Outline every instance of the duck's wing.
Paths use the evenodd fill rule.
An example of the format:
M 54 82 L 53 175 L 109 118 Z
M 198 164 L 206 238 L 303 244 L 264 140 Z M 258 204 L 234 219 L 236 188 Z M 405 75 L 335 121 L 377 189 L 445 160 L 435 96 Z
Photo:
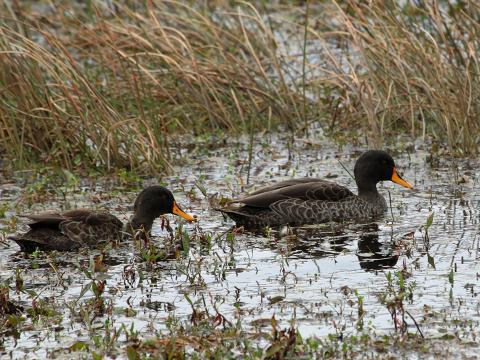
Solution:
M 68 251 L 75 250 L 81 247 L 81 243 L 72 240 L 57 229 L 45 227 L 43 228 L 31 229 L 28 233 L 7 237 L 11 240 L 15 241 L 20 247 L 22 251 L 30 253 L 38 249 L 45 251 L 50 251 L 54 250 L 61 251 Z
M 23 252 L 32 252 L 38 249 L 46 251 L 56 250 L 59 251 L 66 251 L 75 250 L 81 247 L 82 243 L 71 238 L 60 229 L 60 225 L 68 219 L 63 212 L 44 212 L 44 213 L 24 215 L 18 215 L 31 220 L 28 224 L 31 230 L 25 233 L 13 236 L 9 236 L 9 238 L 17 243 Z
M 121 221 L 113 215 L 105 212 L 99 212 L 86 209 L 78 209 L 61 212 L 49 212 L 32 215 L 23 215 L 32 221 L 28 224 L 32 230 L 41 230 L 48 229 L 56 231 L 60 234 L 65 236 L 72 241 L 79 244 L 87 245 L 93 245 L 102 241 L 108 241 L 118 239 L 123 225 Z
M 242 203 L 248 206 L 260 208 L 269 208 L 270 205 L 278 201 L 291 199 L 312 200 L 339 201 L 353 195 L 353 193 L 347 188 L 332 182 L 321 179 L 303 179 L 291 180 L 276 184 L 266 189 L 265 188 L 239 199 L 233 200 L 232 202 Z
M 20 215 L 20 217 L 26 218 L 30 220 L 29 225 L 32 229 L 41 228 L 45 227 L 46 228 L 58 229 L 58 225 L 62 222 L 66 220 L 70 220 L 84 222 L 91 216 L 96 214 L 96 212 L 90 210 L 84 209 L 75 209 L 77 210 L 42 212 L 44 213 L 32 214 Z
M 90 225 L 98 225 L 108 223 L 113 223 L 122 226 L 122 225 L 119 219 L 113 215 L 106 212 L 87 210 L 89 209 L 77 209 L 61 212 L 46 212 L 37 214 L 25 215 L 19 215 L 22 217 L 28 218 L 30 221 L 29 226 L 33 228 L 45 226 L 46 227 L 58 226 L 61 222 L 68 221 L 73 221 Z
M 63 213 L 64 219 L 59 225 L 59 228 L 66 236 L 74 241 L 82 243 L 85 245 L 95 245 L 101 242 L 119 240 L 121 235 L 123 224 L 118 218 L 111 214 L 104 212 L 99 212 L 80 209 L 81 210 L 74 210 Z
M 74 210 L 63 212 L 63 215 L 66 220 L 78 222 L 91 226 L 110 224 L 121 228 L 123 225 L 121 221 L 115 216 L 107 212 L 99 211 L 94 211 L 83 209 L 78 209 Z
M 269 192 L 283 188 L 288 187 L 295 185 L 301 184 L 312 183 L 327 184 L 331 184 L 331 182 L 323 179 L 315 178 L 310 178 L 305 178 L 294 179 L 283 181 L 267 186 L 263 187 L 248 194 L 247 196 L 250 196 L 259 194 Z
M 35 214 L 19 215 L 19 217 L 26 218 L 30 220 L 28 224 L 32 229 L 45 228 L 58 229 L 59 223 L 65 220 L 61 212 L 45 212 L 43 213 Z

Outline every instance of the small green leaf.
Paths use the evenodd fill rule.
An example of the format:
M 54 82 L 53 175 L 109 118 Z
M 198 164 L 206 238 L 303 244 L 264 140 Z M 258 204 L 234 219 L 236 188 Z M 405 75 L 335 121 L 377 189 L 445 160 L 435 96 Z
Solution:
M 184 294 L 184 297 L 190 305 L 191 306 L 193 307 L 193 303 L 189 296 L 187 295 L 189 294 Z
M 427 229 L 432 225 L 434 216 L 434 212 L 432 212 L 427 219 L 427 221 L 425 227 Z
M 452 286 L 454 283 L 454 273 L 452 268 L 448 276 L 449 282 Z
M 15 327 L 19 324 L 25 321 L 25 319 L 20 316 L 14 315 L 7 315 L 8 323 L 11 327 Z
M 70 351 L 79 351 L 88 350 L 88 344 L 82 341 L 78 341 L 71 345 L 69 348 Z
M 63 169 L 63 171 L 66 181 L 69 186 L 74 186 L 78 184 L 79 182 L 79 180 L 77 176 L 71 172 L 65 169 Z
M 205 197 L 207 197 L 207 191 L 204 185 L 204 184 L 199 181 L 196 181 L 194 184 L 200 191 L 204 196 Z
M 283 301 L 285 297 L 281 296 L 275 296 L 273 297 L 272 297 L 268 299 L 271 305 L 272 304 L 273 304 Z
M 184 232 L 185 233 L 181 234 L 182 236 L 182 248 L 185 255 L 187 255 L 189 251 L 190 247 L 190 237 L 187 232 Z
M 91 282 L 89 283 L 83 287 L 78 298 L 79 299 L 81 299 L 87 292 L 88 291 L 90 290 L 92 284 Z
M 92 352 L 92 359 L 95 360 L 101 360 L 103 359 L 103 355 L 101 354 L 95 353 L 97 352 Z
M 129 360 L 136 360 L 140 359 L 140 356 L 136 349 L 131 346 L 128 346 L 127 349 L 127 356 Z
M 432 266 L 433 269 L 436 269 L 435 265 L 435 261 L 433 257 L 431 255 L 427 254 L 427 257 L 429 265 Z

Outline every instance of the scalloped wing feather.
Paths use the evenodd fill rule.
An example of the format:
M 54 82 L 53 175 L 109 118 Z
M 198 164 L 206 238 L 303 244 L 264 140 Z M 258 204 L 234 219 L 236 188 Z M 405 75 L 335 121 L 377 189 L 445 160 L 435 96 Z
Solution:
M 235 202 L 239 202 L 249 206 L 263 208 L 268 208 L 274 203 L 279 201 L 292 199 L 307 200 L 339 201 L 354 195 L 348 188 L 339 185 L 332 182 L 318 179 L 322 181 L 310 181 L 312 179 L 308 179 L 309 181 L 299 182 L 289 181 L 287 185 L 265 191 L 255 193 L 234 201 Z M 276 184 L 279 186 L 282 184 Z
M 48 212 L 32 215 L 23 216 L 31 220 L 29 224 L 31 230 L 24 234 L 17 236 L 12 236 L 11 239 L 17 242 L 23 251 L 33 251 L 37 248 L 44 250 L 56 250 L 63 251 L 74 250 L 86 246 L 94 246 L 102 242 L 111 241 L 116 241 L 120 239 L 123 225 L 119 219 L 109 213 L 103 212 L 98 212 L 82 209 L 61 212 Z
M 58 225 L 61 232 L 74 241 L 79 242 L 87 246 L 92 246 L 102 242 L 115 241 L 119 240 L 121 237 L 122 223 L 117 218 L 112 215 L 104 213 L 92 213 L 82 221 L 65 220 Z

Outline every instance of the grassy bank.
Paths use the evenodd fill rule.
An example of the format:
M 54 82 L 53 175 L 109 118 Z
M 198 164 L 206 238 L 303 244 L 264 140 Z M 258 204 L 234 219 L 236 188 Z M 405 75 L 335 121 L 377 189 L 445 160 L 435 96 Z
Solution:
M 379 146 L 401 134 L 438 140 L 463 153 L 476 153 L 480 123 L 478 97 L 478 71 L 480 8 L 474 3 L 399 6 L 394 2 L 377 2 L 371 6 L 346 1 L 303 4 L 284 2 L 273 4 L 256 3 L 151 1 L 146 2 L 114 1 L 111 6 L 101 2 L 52 4 L 47 3 L 8 1 L 1 5 L 0 40 L 0 144 L 3 153 L 18 169 L 40 162 L 69 168 L 134 169 L 139 172 L 168 171 L 172 155 L 178 148 L 178 134 L 202 135 L 219 130 L 228 134 L 278 128 L 302 131 L 313 125 L 323 127 L 328 133 L 341 136 L 351 132 L 365 133 L 370 146 Z

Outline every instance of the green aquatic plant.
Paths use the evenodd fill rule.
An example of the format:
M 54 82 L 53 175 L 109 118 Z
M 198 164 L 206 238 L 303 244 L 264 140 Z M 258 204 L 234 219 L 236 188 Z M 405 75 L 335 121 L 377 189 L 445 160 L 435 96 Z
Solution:
M 416 282 L 414 281 L 406 282 L 404 272 L 399 271 L 392 274 L 392 272 L 388 272 L 385 274 L 387 282 L 387 285 L 385 289 L 377 295 L 380 302 L 382 304 L 387 308 L 391 316 L 394 326 L 395 331 L 398 331 L 402 334 L 406 334 L 408 329 L 407 317 L 410 317 L 422 337 L 424 336 L 414 317 L 406 309 L 405 301 L 413 302 L 414 291 L 416 287 Z

